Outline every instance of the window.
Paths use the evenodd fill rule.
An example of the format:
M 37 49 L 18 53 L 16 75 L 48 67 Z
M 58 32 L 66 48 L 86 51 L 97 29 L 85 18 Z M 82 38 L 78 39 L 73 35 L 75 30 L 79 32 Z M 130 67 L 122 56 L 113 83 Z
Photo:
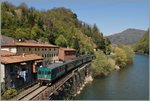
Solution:
M 47 50 L 45 47 L 45 52 Z
M 35 52 L 37 50 L 35 47 Z
M 51 71 L 48 71 L 47 74 L 50 75 L 51 73 Z
M 29 48 L 29 51 L 31 51 L 31 48 Z
M 25 51 L 25 48 L 23 48 L 23 51 Z
M 51 51 L 51 48 L 48 50 Z
M 41 71 L 39 69 L 38 74 L 41 74 Z

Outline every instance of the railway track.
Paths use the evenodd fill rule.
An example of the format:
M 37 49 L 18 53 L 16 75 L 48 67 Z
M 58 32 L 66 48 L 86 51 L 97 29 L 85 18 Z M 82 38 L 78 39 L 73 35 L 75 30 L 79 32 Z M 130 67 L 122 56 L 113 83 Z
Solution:
M 80 71 L 82 69 L 89 64 L 86 64 L 86 65 L 79 69 L 80 68 L 76 68 L 76 69 L 72 71 L 62 79 L 61 79 L 55 83 L 53 84 L 55 85 L 47 86 L 36 86 L 31 90 L 29 91 L 31 92 L 27 91 L 29 92 L 25 92 L 27 93 L 23 95 L 18 98 L 17 100 L 35 100 L 43 97 L 40 95 L 44 95 L 46 91 L 47 93 L 48 91 L 48 95 L 50 95 L 54 93 L 63 83 L 64 85 L 64 81 L 65 83 L 71 76 L 72 78 L 72 76 L 76 71 Z
M 16 100 L 31 100 L 37 95 L 49 87 L 47 86 L 39 86 L 39 87 L 33 90 L 29 93 L 23 96 Z

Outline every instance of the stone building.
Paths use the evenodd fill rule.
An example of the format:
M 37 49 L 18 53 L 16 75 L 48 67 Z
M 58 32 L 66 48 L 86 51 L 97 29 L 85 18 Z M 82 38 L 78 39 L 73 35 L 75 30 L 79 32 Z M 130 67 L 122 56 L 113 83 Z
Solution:
M 37 68 L 41 66 L 43 61 L 43 57 L 35 55 L 36 54 L 22 55 L 17 55 L 13 53 L 5 51 L 0 51 L 1 57 L 1 83 L 2 88 L 11 87 L 18 89 L 22 88 L 29 85 L 34 82 L 37 81 Z
M 43 65 L 47 65 L 53 63 L 55 63 L 55 61 L 58 61 L 58 57 L 59 47 L 54 45 L 47 44 L 31 43 L 15 42 L 11 42 L 13 43 L 6 43 L 1 45 L 1 50 L 6 50 L 14 53 L 21 54 L 35 54 L 39 56 L 42 56 L 44 58 L 43 63 Z

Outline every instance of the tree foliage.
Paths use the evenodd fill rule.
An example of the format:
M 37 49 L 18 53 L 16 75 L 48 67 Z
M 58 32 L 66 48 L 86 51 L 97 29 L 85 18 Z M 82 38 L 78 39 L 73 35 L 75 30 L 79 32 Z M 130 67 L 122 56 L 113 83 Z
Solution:
M 17 95 L 18 93 L 16 89 L 12 88 L 8 88 L 4 93 L 2 96 L 2 98 L 6 100 L 11 98 Z
M 134 47 L 135 52 L 138 52 L 144 54 L 149 54 L 149 31 L 147 31 L 143 36 L 136 44 Z
M 115 54 L 111 57 L 116 61 L 116 65 L 118 65 L 120 67 L 124 67 L 128 64 L 132 63 L 133 62 L 134 54 L 133 49 L 131 47 L 122 45 L 117 45 L 119 46 L 113 47 L 115 48 L 111 51 Z
M 96 52 L 95 51 L 96 58 L 97 59 L 93 60 L 91 67 L 92 73 L 93 71 L 93 73 L 94 78 L 96 76 L 103 75 L 107 75 L 107 74 L 111 72 L 109 71 L 112 71 L 115 66 L 115 61 L 107 56 L 101 51 L 100 50 Z
M 44 11 L 39 11 L 32 7 L 30 8 L 29 9 L 25 3 L 23 3 L 18 6 L 17 7 L 7 2 L 3 2 L 1 3 L 2 13 L 2 34 L 11 37 L 18 39 L 22 39 L 23 41 L 28 40 L 34 40 L 44 42 L 48 42 L 52 44 L 56 44 L 62 47 L 69 47 L 77 49 L 79 54 L 85 53 L 89 53 L 93 52 L 93 49 L 96 48 L 103 50 L 106 54 L 108 53 L 109 55 L 110 51 L 110 42 L 109 40 L 104 38 L 102 33 L 101 33 L 96 25 L 97 24 L 91 25 L 89 25 L 85 23 L 78 20 L 77 15 L 70 10 L 63 7 L 58 8 L 54 8 L 50 10 Z

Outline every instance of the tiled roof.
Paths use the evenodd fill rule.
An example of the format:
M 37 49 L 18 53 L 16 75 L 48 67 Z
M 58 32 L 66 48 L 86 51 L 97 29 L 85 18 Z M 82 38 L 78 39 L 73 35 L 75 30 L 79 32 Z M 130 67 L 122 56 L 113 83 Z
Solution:
M 75 49 L 71 48 L 59 48 L 60 50 L 69 51 L 77 51 Z
M 1 50 L 0 52 L 0 56 L 4 57 L 7 56 L 12 56 L 16 54 L 5 50 Z
M 43 59 L 43 57 L 33 54 L 29 54 L 31 55 L 26 55 L 23 57 L 22 55 L 16 56 L 2 57 L 1 58 L 1 63 L 5 64 L 14 63 L 26 62 L 27 61 L 36 60 Z
M 58 46 L 49 44 L 33 43 L 29 43 L 21 42 L 14 42 L 12 43 L 6 43 L 1 45 L 1 47 L 16 47 L 20 46 L 27 47 L 47 47 L 54 48 L 58 48 Z

